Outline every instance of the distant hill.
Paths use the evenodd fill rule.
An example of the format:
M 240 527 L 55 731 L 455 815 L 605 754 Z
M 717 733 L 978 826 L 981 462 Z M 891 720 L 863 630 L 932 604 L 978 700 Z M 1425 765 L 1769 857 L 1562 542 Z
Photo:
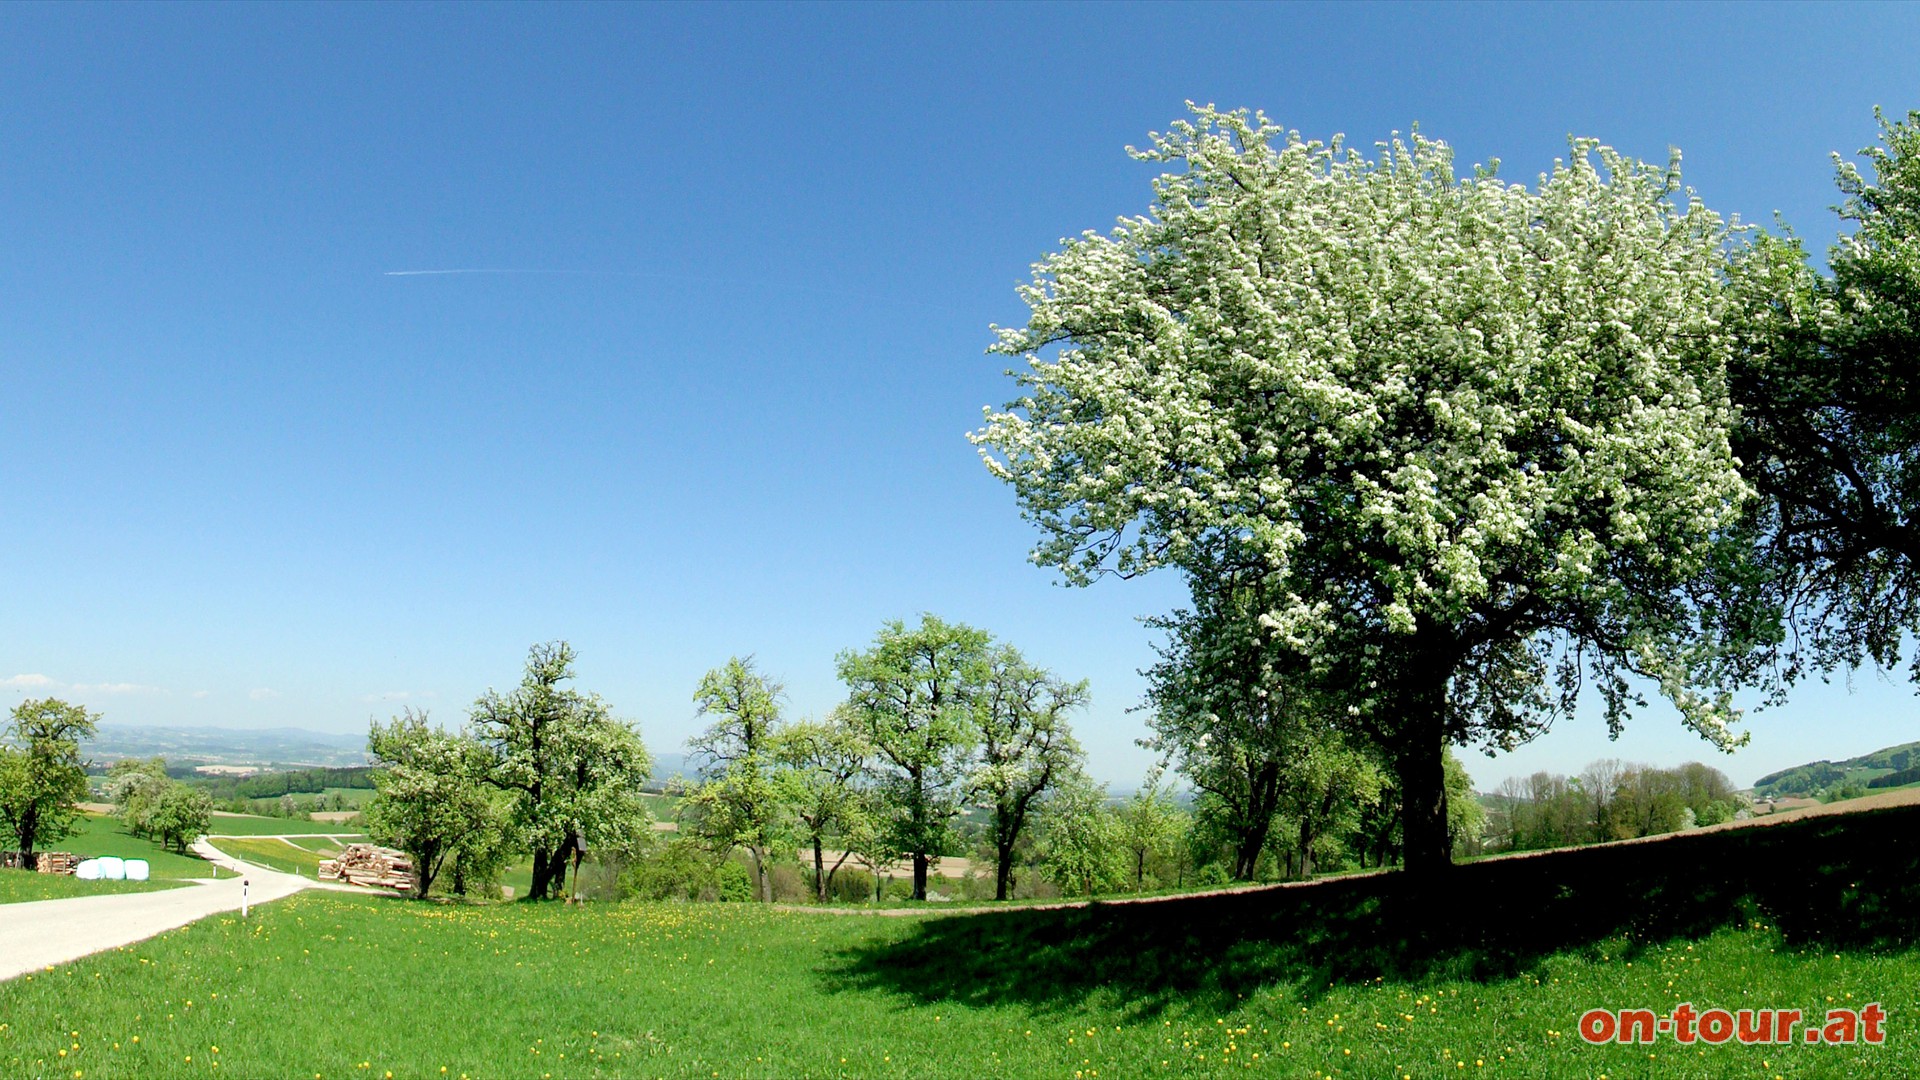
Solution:
M 282 771 L 310 768 L 343 768 L 368 765 L 365 733 L 332 733 L 293 728 L 253 729 L 141 726 L 101 724 L 97 736 L 82 751 L 100 766 L 122 758 L 165 757 L 171 765 L 211 765 L 256 766 L 263 770 Z M 656 753 L 652 777 L 663 782 L 679 775 L 693 779 L 693 769 L 685 753 Z
M 367 764 L 364 733 L 326 733 L 294 728 L 240 729 L 205 727 L 171 727 L 100 724 L 98 736 L 87 744 L 83 751 L 98 763 L 128 757 L 164 756 L 171 764 L 197 763 L 289 768 L 296 767 L 347 767 Z
M 1915 780 L 1920 778 L 1920 742 L 1909 742 L 1840 761 L 1817 761 L 1770 774 L 1759 779 L 1754 786 L 1755 793 L 1763 797 L 1804 796 L 1841 782 L 1852 781 L 1868 786 L 1895 786 L 1912 781 L 1890 779 L 1880 785 L 1873 782 L 1913 771 Z

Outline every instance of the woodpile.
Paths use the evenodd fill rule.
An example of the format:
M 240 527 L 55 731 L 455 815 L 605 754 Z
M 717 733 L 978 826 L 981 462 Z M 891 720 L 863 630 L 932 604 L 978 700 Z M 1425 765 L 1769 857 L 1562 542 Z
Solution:
M 321 879 L 334 879 L 361 886 L 410 891 L 414 886 L 413 868 L 409 857 L 402 851 L 368 844 L 349 844 L 336 858 L 322 861 L 317 872 Z
M 79 855 L 67 852 L 36 852 L 36 868 L 39 873 L 48 874 L 74 874 L 81 859 Z
M 24 854 L 17 851 L 0 851 L 0 868 L 15 869 L 33 869 L 40 873 L 73 874 L 81 858 L 73 853 L 61 852 L 35 852 L 30 868 Z

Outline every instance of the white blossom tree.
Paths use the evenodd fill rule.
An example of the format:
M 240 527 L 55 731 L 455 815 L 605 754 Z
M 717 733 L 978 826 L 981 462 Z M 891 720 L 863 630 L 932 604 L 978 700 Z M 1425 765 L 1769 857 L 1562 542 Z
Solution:
M 574 650 L 561 641 L 532 647 L 521 684 L 505 695 L 489 690 L 470 708 L 470 733 L 490 754 L 485 780 L 508 795 L 510 832 L 532 855 L 533 870 L 528 899 L 560 899 L 570 863 L 575 872 L 584 853 L 620 851 L 648 838 L 651 819 L 640 789 L 651 773 L 651 758 L 634 726 L 615 717 L 604 699 L 563 685 L 573 679 Z
M 1207 108 L 1135 154 L 1176 168 L 1155 182 L 1156 205 L 1105 235 L 1087 232 L 1041 262 L 1021 294 L 1032 310 L 1027 326 L 1000 330 L 996 352 L 1025 358 L 1024 393 L 973 435 L 991 472 L 1012 484 L 1024 513 L 1043 533 L 1033 558 L 1076 583 L 1163 567 L 1257 575 L 1269 600 L 1260 624 L 1344 697 L 1349 720 L 1395 756 L 1408 869 L 1431 870 L 1449 862 L 1443 759 L 1448 742 L 1514 743 L 1568 703 L 1588 671 L 1616 731 L 1636 697 L 1630 677 L 1654 682 L 1694 730 L 1721 747 L 1737 743 L 1726 685 L 1747 624 L 1703 594 L 1710 567 L 1736 556 L 1719 540 L 1749 495 L 1728 445 L 1727 336 L 1722 330 L 1726 225 L 1680 185 L 1677 163 L 1652 168 L 1584 138 L 1533 188 L 1501 182 L 1489 168 L 1456 177 L 1449 148 L 1419 135 L 1382 145 L 1380 160 L 1283 131 L 1260 116 Z

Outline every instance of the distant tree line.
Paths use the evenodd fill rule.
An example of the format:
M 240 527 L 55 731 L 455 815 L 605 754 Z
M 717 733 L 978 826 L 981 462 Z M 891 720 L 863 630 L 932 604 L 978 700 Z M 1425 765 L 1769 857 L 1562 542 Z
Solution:
M 287 794 L 318 794 L 330 788 L 371 789 L 375 787 L 370 766 L 357 767 L 317 768 L 265 773 L 247 777 L 223 776 L 195 776 L 193 782 L 204 789 L 214 800 L 234 800 L 276 799 Z
M 1484 842 L 1488 850 L 1527 850 L 1570 846 L 1661 834 L 1733 820 L 1745 806 L 1722 771 L 1694 761 L 1671 769 L 1604 759 L 1592 763 L 1576 777 L 1543 772 L 1505 781 L 1486 800 L 1490 808 Z

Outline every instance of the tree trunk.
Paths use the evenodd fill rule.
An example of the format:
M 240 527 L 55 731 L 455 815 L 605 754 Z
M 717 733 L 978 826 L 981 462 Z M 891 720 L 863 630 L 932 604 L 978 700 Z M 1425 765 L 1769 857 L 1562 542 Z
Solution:
M 917 901 L 926 901 L 929 860 L 925 853 L 915 852 L 913 858 L 913 899 Z
M 1270 818 L 1268 823 L 1252 824 L 1244 831 L 1235 851 L 1234 878 L 1241 881 L 1252 881 L 1256 873 L 1260 854 L 1265 845 L 1270 826 Z
M 1009 899 L 1012 883 L 1013 844 L 1009 842 L 996 843 L 996 901 L 1004 901 Z
M 772 903 L 772 893 L 769 875 L 765 862 L 764 850 L 758 845 L 749 845 L 748 849 L 752 858 L 755 871 L 757 899 L 764 903 Z
M 557 899 L 565 886 L 568 860 L 577 844 L 577 839 L 570 835 L 554 850 L 543 853 L 537 851 L 533 853 L 533 874 L 528 896 L 532 900 Z
M 1409 728 L 1395 760 L 1402 793 L 1402 863 L 1409 874 L 1425 877 L 1441 873 L 1452 865 L 1444 771 L 1444 742 L 1438 707 L 1425 717 L 1409 717 Z
M 532 852 L 532 873 L 529 888 L 526 896 L 527 900 L 545 900 L 551 877 L 551 855 L 547 852 L 536 850 Z
M 816 834 L 813 840 L 813 851 L 816 874 L 815 879 L 817 900 L 821 903 L 826 903 L 828 899 L 828 882 L 824 867 L 824 855 L 821 837 Z
M 414 874 L 413 895 L 415 899 L 426 899 L 435 875 L 428 870 L 432 863 L 431 853 L 415 852 L 408 852 L 414 864 Z
M 527 896 L 529 900 L 547 900 L 552 883 L 554 859 L 552 853 L 536 851 L 533 855 L 532 876 Z
M 35 853 L 34 849 L 37 831 L 37 811 L 29 805 L 20 816 L 17 822 L 16 836 L 19 842 L 19 849 L 22 855 L 22 867 L 28 870 L 35 869 Z

